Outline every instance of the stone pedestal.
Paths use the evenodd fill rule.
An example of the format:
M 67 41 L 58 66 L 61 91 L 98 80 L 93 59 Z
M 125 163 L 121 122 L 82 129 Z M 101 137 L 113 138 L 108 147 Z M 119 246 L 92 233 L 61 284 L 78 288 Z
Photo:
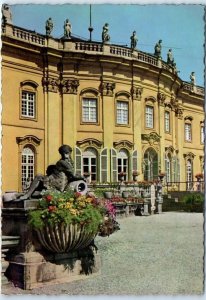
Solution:
M 163 200 L 161 199 L 159 199 L 157 200 L 158 204 L 158 212 L 156 213 L 161 214 L 162 212 L 162 208 Z
M 48 253 L 43 255 L 37 252 L 20 253 L 16 255 L 11 256 L 8 268 L 6 274 L 9 280 L 13 282 L 14 285 L 26 290 L 28 290 L 46 285 L 70 282 L 76 280 L 88 278 L 87 275 L 98 275 L 100 272 L 100 258 L 99 254 L 94 253 L 91 249 L 85 249 L 80 252 L 76 252 L 60 254 L 53 254 L 49 255 Z
M 143 216 L 149 216 L 150 215 L 149 212 L 148 208 L 149 202 L 149 200 L 148 199 L 144 199 L 144 209 Z

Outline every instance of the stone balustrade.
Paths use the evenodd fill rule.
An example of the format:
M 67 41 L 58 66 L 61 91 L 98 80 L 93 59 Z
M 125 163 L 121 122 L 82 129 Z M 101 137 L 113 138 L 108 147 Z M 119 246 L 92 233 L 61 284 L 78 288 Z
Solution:
M 174 74 L 174 69 L 165 62 L 157 59 L 154 55 L 142 52 L 143 51 L 133 50 L 127 47 L 112 45 L 108 44 L 104 45 L 102 43 L 85 41 L 74 41 L 70 40 L 71 44 L 69 48 L 65 47 L 65 51 L 85 52 L 85 51 L 89 52 L 106 54 L 123 57 L 141 62 L 152 65 L 156 67 L 164 69 Z M 47 45 L 56 49 L 62 49 L 62 43 L 64 43 L 64 39 L 55 39 L 51 37 L 47 37 L 38 33 L 34 31 L 30 31 L 10 24 L 6 24 L 6 25 L 2 27 L 2 36 L 10 36 L 8 37 L 21 40 L 25 42 L 35 44 L 41 47 L 45 47 Z M 183 90 L 191 91 L 192 92 L 204 96 L 204 87 L 194 86 L 188 82 L 183 82 Z M 65 43 L 69 42 L 65 40 Z

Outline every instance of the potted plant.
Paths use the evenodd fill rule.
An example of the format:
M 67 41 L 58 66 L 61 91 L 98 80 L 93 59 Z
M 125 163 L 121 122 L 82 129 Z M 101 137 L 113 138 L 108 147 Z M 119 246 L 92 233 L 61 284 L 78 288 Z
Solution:
M 133 180 L 136 181 L 137 181 L 138 177 L 140 174 L 140 172 L 134 170 L 132 174 L 133 176 Z
M 84 172 L 83 175 L 85 178 L 87 182 L 88 183 L 89 183 L 91 174 L 90 172 Z
M 125 179 L 125 177 L 126 173 L 124 172 L 120 172 L 119 174 L 119 178 L 122 183 Z
M 36 232 L 40 243 L 46 249 L 51 252 L 62 253 L 84 248 L 90 244 L 99 231 L 100 225 L 104 223 L 105 208 L 93 197 L 88 195 L 81 195 L 80 193 L 76 193 L 72 191 L 61 192 L 55 191 L 48 191 L 44 193 L 39 201 L 38 208 L 29 212 L 29 223 Z
M 165 176 L 165 173 L 164 172 L 160 172 L 158 176 L 160 178 L 161 182 Z
M 196 181 L 201 181 L 199 180 L 203 179 L 203 174 L 201 173 L 199 173 L 195 175 L 195 178 L 198 180 Z

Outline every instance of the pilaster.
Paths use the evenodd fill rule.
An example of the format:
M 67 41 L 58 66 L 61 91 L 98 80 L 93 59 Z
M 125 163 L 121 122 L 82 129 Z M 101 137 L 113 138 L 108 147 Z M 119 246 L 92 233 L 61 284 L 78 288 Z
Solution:
M 68 144 L 72 147 L 76 146 L 77 128 L 77 92 L 79 84 L 79 81 L 75 79 L 64 79 L 61 81 L 62 97 L 62 140 L 63 144 Z
M 165 162 L 164 158 L 165 150 L 165 128 L 164 124 L 165 120 L 165 104 L 166 96 L 164 93 L 160 92 L 158 92 L 157 97 L 158 102 L 159 106 L 159 135 L 161 136 L 160 149 L 160 162 L 159 166 L 162 172 L 165 170 Z

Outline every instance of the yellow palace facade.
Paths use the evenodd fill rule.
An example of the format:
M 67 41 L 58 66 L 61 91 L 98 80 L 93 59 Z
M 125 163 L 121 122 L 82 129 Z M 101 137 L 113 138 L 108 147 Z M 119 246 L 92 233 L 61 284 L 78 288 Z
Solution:
M 175 70 L 162 60 L 150 54 L 124 47 L 80 40 L 74 38 L 68 39 L 56 39 L 8 24 L 2 27 L 2 176 L 2 191 L 21 191 L 25 188 L 26 182 L 32 179 L 37 173 L 45 174 L 47 166 L 55 163 L 59 158 L 58 148 L 63 144 L 69 144 L 73 150 L 73 156 L 76 173 L 90 173 L 90 180 L 98 182 L 118 182 L 120 172 L 124 172 L 125 180 L 132 180 L 133 171 L 139 171 L 139 180 L 155 180 L 160 171 L 166 173 L 166 180 L 174 189 L 177 182 L 190 182 L 195 180 L 195 173 L 203 173 L 204 119 L 203 105 L 204 101 L 204 89 L 181 80 Z

